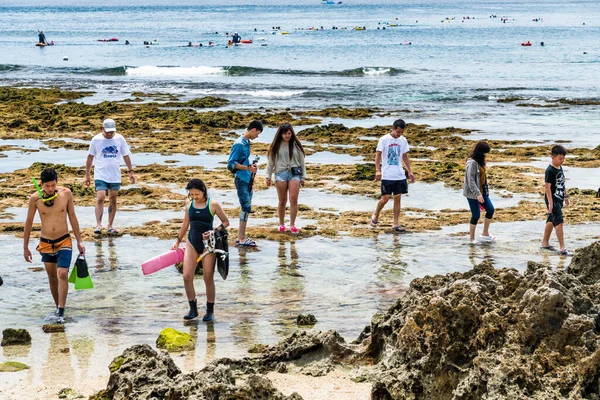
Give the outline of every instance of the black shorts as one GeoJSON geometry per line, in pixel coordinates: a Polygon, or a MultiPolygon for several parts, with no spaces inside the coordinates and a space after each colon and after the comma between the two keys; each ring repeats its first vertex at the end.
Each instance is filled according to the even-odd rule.
{"type": "Polygon", "coordinates": [[[381,195],[389,195],[408,194],[408,188],[407,179],[401,180],[381,180],[381,195]]]}
{"type": "MultiPolygon", "coordinates": [[[[552,214],[548,214],[547,221],[545,222],[551,222],[553,225],[555,227],[559,225],[564,223],[563,212],[562,213],[563,204],[556,201],[554,201],[553,204],[552,214]]],[[[548,205],[547,201],[545,205],[548,205]]]]}

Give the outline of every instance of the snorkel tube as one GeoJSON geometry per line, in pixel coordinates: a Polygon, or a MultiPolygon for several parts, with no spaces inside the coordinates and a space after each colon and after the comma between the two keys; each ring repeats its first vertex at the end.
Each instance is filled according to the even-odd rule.
{"type": "Polygon", "coordinates": [[[45,197],[42,191],[35,178],[32,177],[32,180],[43,203],[48,206],[52,206],[54,204],[53,201],[58,195],[58,192],[56,192],[52,195],[53,196],[45,197]]]}

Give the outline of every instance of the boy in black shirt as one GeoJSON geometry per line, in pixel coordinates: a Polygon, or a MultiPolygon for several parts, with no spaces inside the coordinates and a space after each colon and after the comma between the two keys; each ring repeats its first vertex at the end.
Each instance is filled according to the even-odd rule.
{"type": "Polygon", "coordinates": [[[548,217],[546,223],[542,244],[542,248],[547,250],[556,251],[555,247],[549,244],[549,240],[553,229],[555,229],[557,238],[560,246],[559,254],[564,255],[572,255],[565,247],[564,241],[563,226],[564,221],[562,212],[563,204],[563,200],[565,206],[569,206],[570,202],[566,193],[564,172],[562,168],[566,155],[566,151],[564,147],[559,145],[554,145],[551,151],[551,163],[547,168],[545,174],[545,202],[547,207],[548,217]]]}

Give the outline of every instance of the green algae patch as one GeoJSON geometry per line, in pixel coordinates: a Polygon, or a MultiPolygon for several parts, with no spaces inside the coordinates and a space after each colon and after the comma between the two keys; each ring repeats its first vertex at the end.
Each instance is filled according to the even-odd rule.
{"type": "Polygon", "coordinates": [[[31,368],[25,364],[19,362],[15,362],[9,361],[8,362],[0,363],[0,372],[17,372],[23,370],[31,368]]]}
{"type": "Polygon", "coordinates": [[[111,373],[113,373],[117,371],[123,364],[125,362],[125,358],[120,356],[113,359],[113,360],[109,366],[109,369],[111,373]]]}
{"type": "Polygon", "coordinates": [[[165,349],[169,352],[178,352],[182,351],[191,350],[195,348],[195,340],[189,334],[176,330],[172,328],[165,328],[159,335],[156,341],[157,348],[165,349]]]}

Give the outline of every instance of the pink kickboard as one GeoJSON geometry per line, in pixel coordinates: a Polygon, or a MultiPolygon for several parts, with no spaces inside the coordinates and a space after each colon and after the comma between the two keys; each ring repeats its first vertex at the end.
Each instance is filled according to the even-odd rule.
{"type": "Polygon", "coordinates": [[[142,265],[142,270],[144,275],[148,275],[172,265],[176,264],[183,261],[184,257],[185,248],[182,247],[175,250],[171,250],[167,252],[157,256],[145,261],[142,265]]]}

